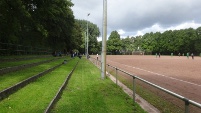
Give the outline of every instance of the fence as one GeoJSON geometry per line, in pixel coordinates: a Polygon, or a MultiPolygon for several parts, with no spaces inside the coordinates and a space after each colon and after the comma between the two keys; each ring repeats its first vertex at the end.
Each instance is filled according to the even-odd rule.
{"type": "Polygon", "coordinates": [[[41,48],[29,46],[20,45],[8,43],[1,43],[0,41],[0,55],[30,55],[35,54],[39,55],[50,54],[52,53],[52,50],[51,49],[41,48]]]}
{"type": "MultiPolygon", "coordinates": [[[[192,112],[193,113],[200,113],[201,109],[201,104],[197,102],[190,100],[185,97],[175,93],[171,91],[161,87],[157,85],[143,79],[139,77],[125,71],[116,67],[107,64],[107,72],[115,76],[116,80],[116,84],[118,85],[118,80],[123,82],[126,85],[133,90],[133,99],[135,104],[136,98],[135,100],[136,94],[136,93],[146,100],[149,98],[149,100],[151,100],[150,97],[153,98],[155,98],[154,101],[148,102],[150,103],[158,108],[160,111],[165,112],[171,112],[178,113],[182,112],[188,113],[192,112]],[[147,90],[149,90],[148,93],[152,92],[150,93],[152,94],[147,94],[147,90]],[[144,95],[148,95],[149,96],[142,96],[144,95]],[[161,104],[162,105],[157,105],[157,104],[161,104]],[[152,96],[155,95],[157,96],[152,96]]],[[[94,58],[91,58],[91,61],[98,66],[101,66],[101,62],[94,58]]]]}

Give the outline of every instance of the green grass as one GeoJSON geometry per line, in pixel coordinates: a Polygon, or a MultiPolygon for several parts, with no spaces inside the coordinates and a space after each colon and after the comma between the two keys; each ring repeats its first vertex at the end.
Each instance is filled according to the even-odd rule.
{"type": "Polygon", "coordinates": [[[54,57],[49,57],[45,58],[36,58],[28,60],[13,61],[11,62],[1,62],[0,65],[0,69],[4,68],[9,67],[17,66],[27,64],[35,63],[48,60],[54,59],[54,57]]]}
{"type": "Polygon", "coordinates": [[[0,113],[43,113],[50,102],[53,98],[57,92],[59,88],[62,84],[67,75],[68,75],[75,65],[77,61],[77,59],[75,59],[68,62],[68,63],[63,65],[57,69],[38,79],[37,80],[37,81],[30,84],[23,88],[17,92],[13,94],[6,99],[0,102],[0,113]]]}
{"type": "Polygon", "coordinates": [[[27,78],[35,75],[46,70],[59,64],[63,62],[65,58],[61,58],[63,59],[58,59],[58,60],[47,63],[42,64],[37,66],[25,69],[18,71],[5,74],[2,76],[0,76],[0,91],[13,85],[23,80],[27,79],[27,78]]]}
{"type": "MultiPolygon", "coordinates": [[[[155,93],[154,93],[148,89],[139,85],[138,83],[136,86],[136,91],[138,95],[139,95],[144,99],[154,106],[160,111],[163,113],[183,113],[184,111],[180,108],[167,100],[166,100],[155,93]]],[[[128,80],[124,77],[122,76],[120,76],[118,77],[121,82],[131,89],[132,89],[133,86],[131,85],[133,84],[132,81],[133,80],[128,80]]]]}
{"type": "MultiPolygon", "coordinates": [[[[160,112],[165,113],[182,113],[185,111],[183,110],[179,107],[170,102],[171,101],[166,100],[160,96],[153,92],[149,89],[138,84],[136,84],[136,93],[139,95],[148,102],[152,105],[156,107],[160,112]]],[[[133,80],[126,77],[124,77],[129,75],[126,75],[122,76],[119,72],[118,74],[118,80],[122,82],[125,85],[132,90],[133,88],[133,80]]],[[[116,75],[115,70],[116,69],[113,69],[109,68],[108,72],[113,75],[115,75],[116,75]]],[[[115,77],[117,76],[113,76],[115,77]]]]}
{"type": "Polygon", "coordinates": [[[81,60],[78,65],[78,66],[72,76],[67,87],[64,91],[62,96],[60,100],[56,105],[52,112],[59,113],[134,113],[132,112],[141,113],[145,113],[145,111],[136,104],[135,105],[135,109],[134,106],[133,101],[128,95],[123,92],[121,88],[117,87],[116,86],[109,78],[102,80],[100,76],[100,70],[97,68],[90,62],[85,59],[81,59],[81,60]]]}
{"type": "Polygon", "coordinates": [[[18,58],[16,59],[22,58],[26,58],[24,57],[28,58],[39,57],[37,58],[41,57],[46,56],[48,57],[53,55],[3,55],[5,56],[1,55],[0,58],[3,59],[14,59],[18,58]]]}

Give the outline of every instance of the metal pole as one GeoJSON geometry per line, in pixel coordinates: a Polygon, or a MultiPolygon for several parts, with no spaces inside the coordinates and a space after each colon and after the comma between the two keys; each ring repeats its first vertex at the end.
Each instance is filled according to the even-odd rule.
{"type": "Polygon", "coordinates": [[[102,37],[103,35],[102,40],[102,50],[101,65],[101,78],[104,79],[106,75],[106,45],[107,31],[107,0],[103,0],[103,32],[102,37]]]}
{"type": "Polygon", "coordinates": [[[135,77],[133,77],[133,101],[135,105],[135,89],[136,91],[135,86],[135,77]]]}
{"type": "Polygon", "coordinates": [[[189,113],[189,100],[185,99],[185,113],[189,113]]]}
{"type": "Polygon", "coordinates": [[[90,14],[90,12],[87,16],[87,60],[88,58],[88,17],[90,14]]]}
{"type": "Polygon", "coordinates": [[[118,87],[118,73],[117,72],[118,70],[115,66],[115,68],[116,72],[115,70],[116,74],[116,84],[118,87]]]}
{"type": "Polygon", "coordinates": [[[86,44],[86,40],[87,36],[85,31],[85,45],[84,43],[85,47],[85,55],[87,59],[87,51],[86,53],[87,49],[86,44]]]}

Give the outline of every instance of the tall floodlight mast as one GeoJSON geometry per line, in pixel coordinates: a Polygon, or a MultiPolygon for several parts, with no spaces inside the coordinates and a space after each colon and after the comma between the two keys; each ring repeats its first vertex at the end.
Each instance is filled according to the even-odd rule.
{"type": "Polygon", "coordinates": [[[107,32],[107,0],[103,0],[103,26],[102,41],[102,50],[101,54],[102,52],[101,57],[101,78],[104,79],[106,75],[106,46],[107,32]]]}
{"type": "Polygon", "coordinates": [[[88,54],[89,56],[88,51],[88,39],[89,41],[88,32],[88,17],[90,14],[89,12],[87,15],[87,41],[86,39],[87,43],[86,52],[86,57],[88,60],[88,54]]]}

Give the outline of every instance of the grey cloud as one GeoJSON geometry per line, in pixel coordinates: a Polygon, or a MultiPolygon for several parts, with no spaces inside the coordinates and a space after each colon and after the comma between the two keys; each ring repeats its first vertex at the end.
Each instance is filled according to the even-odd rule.
{"type": "MultiPolygon", "coordinates": [[[[144,29],[151,26],[155,24],[159,24],[163,27],[167,27],[174,26],[181,24],[185,22],[194,21],[198,23],[201,23],[201,10],[200,3],[201,5],[201,0],[108,0],[108,30],[115,30],[122,29],[127,31],[128,32],[137,32],[137,30],[144,29]]],[[[88,12],[92,12],[89,18],[89,20],[96,24],[101,28],[102,24],[102,16],[103,0],[73,0],[71,1],[75,4],[75,8],[72,9],[75,11],[75,17],[78,18],[86,19],[86,15],[88,12]]],[[[107,31],[110,32],[112,31],[107,31]]]]}

